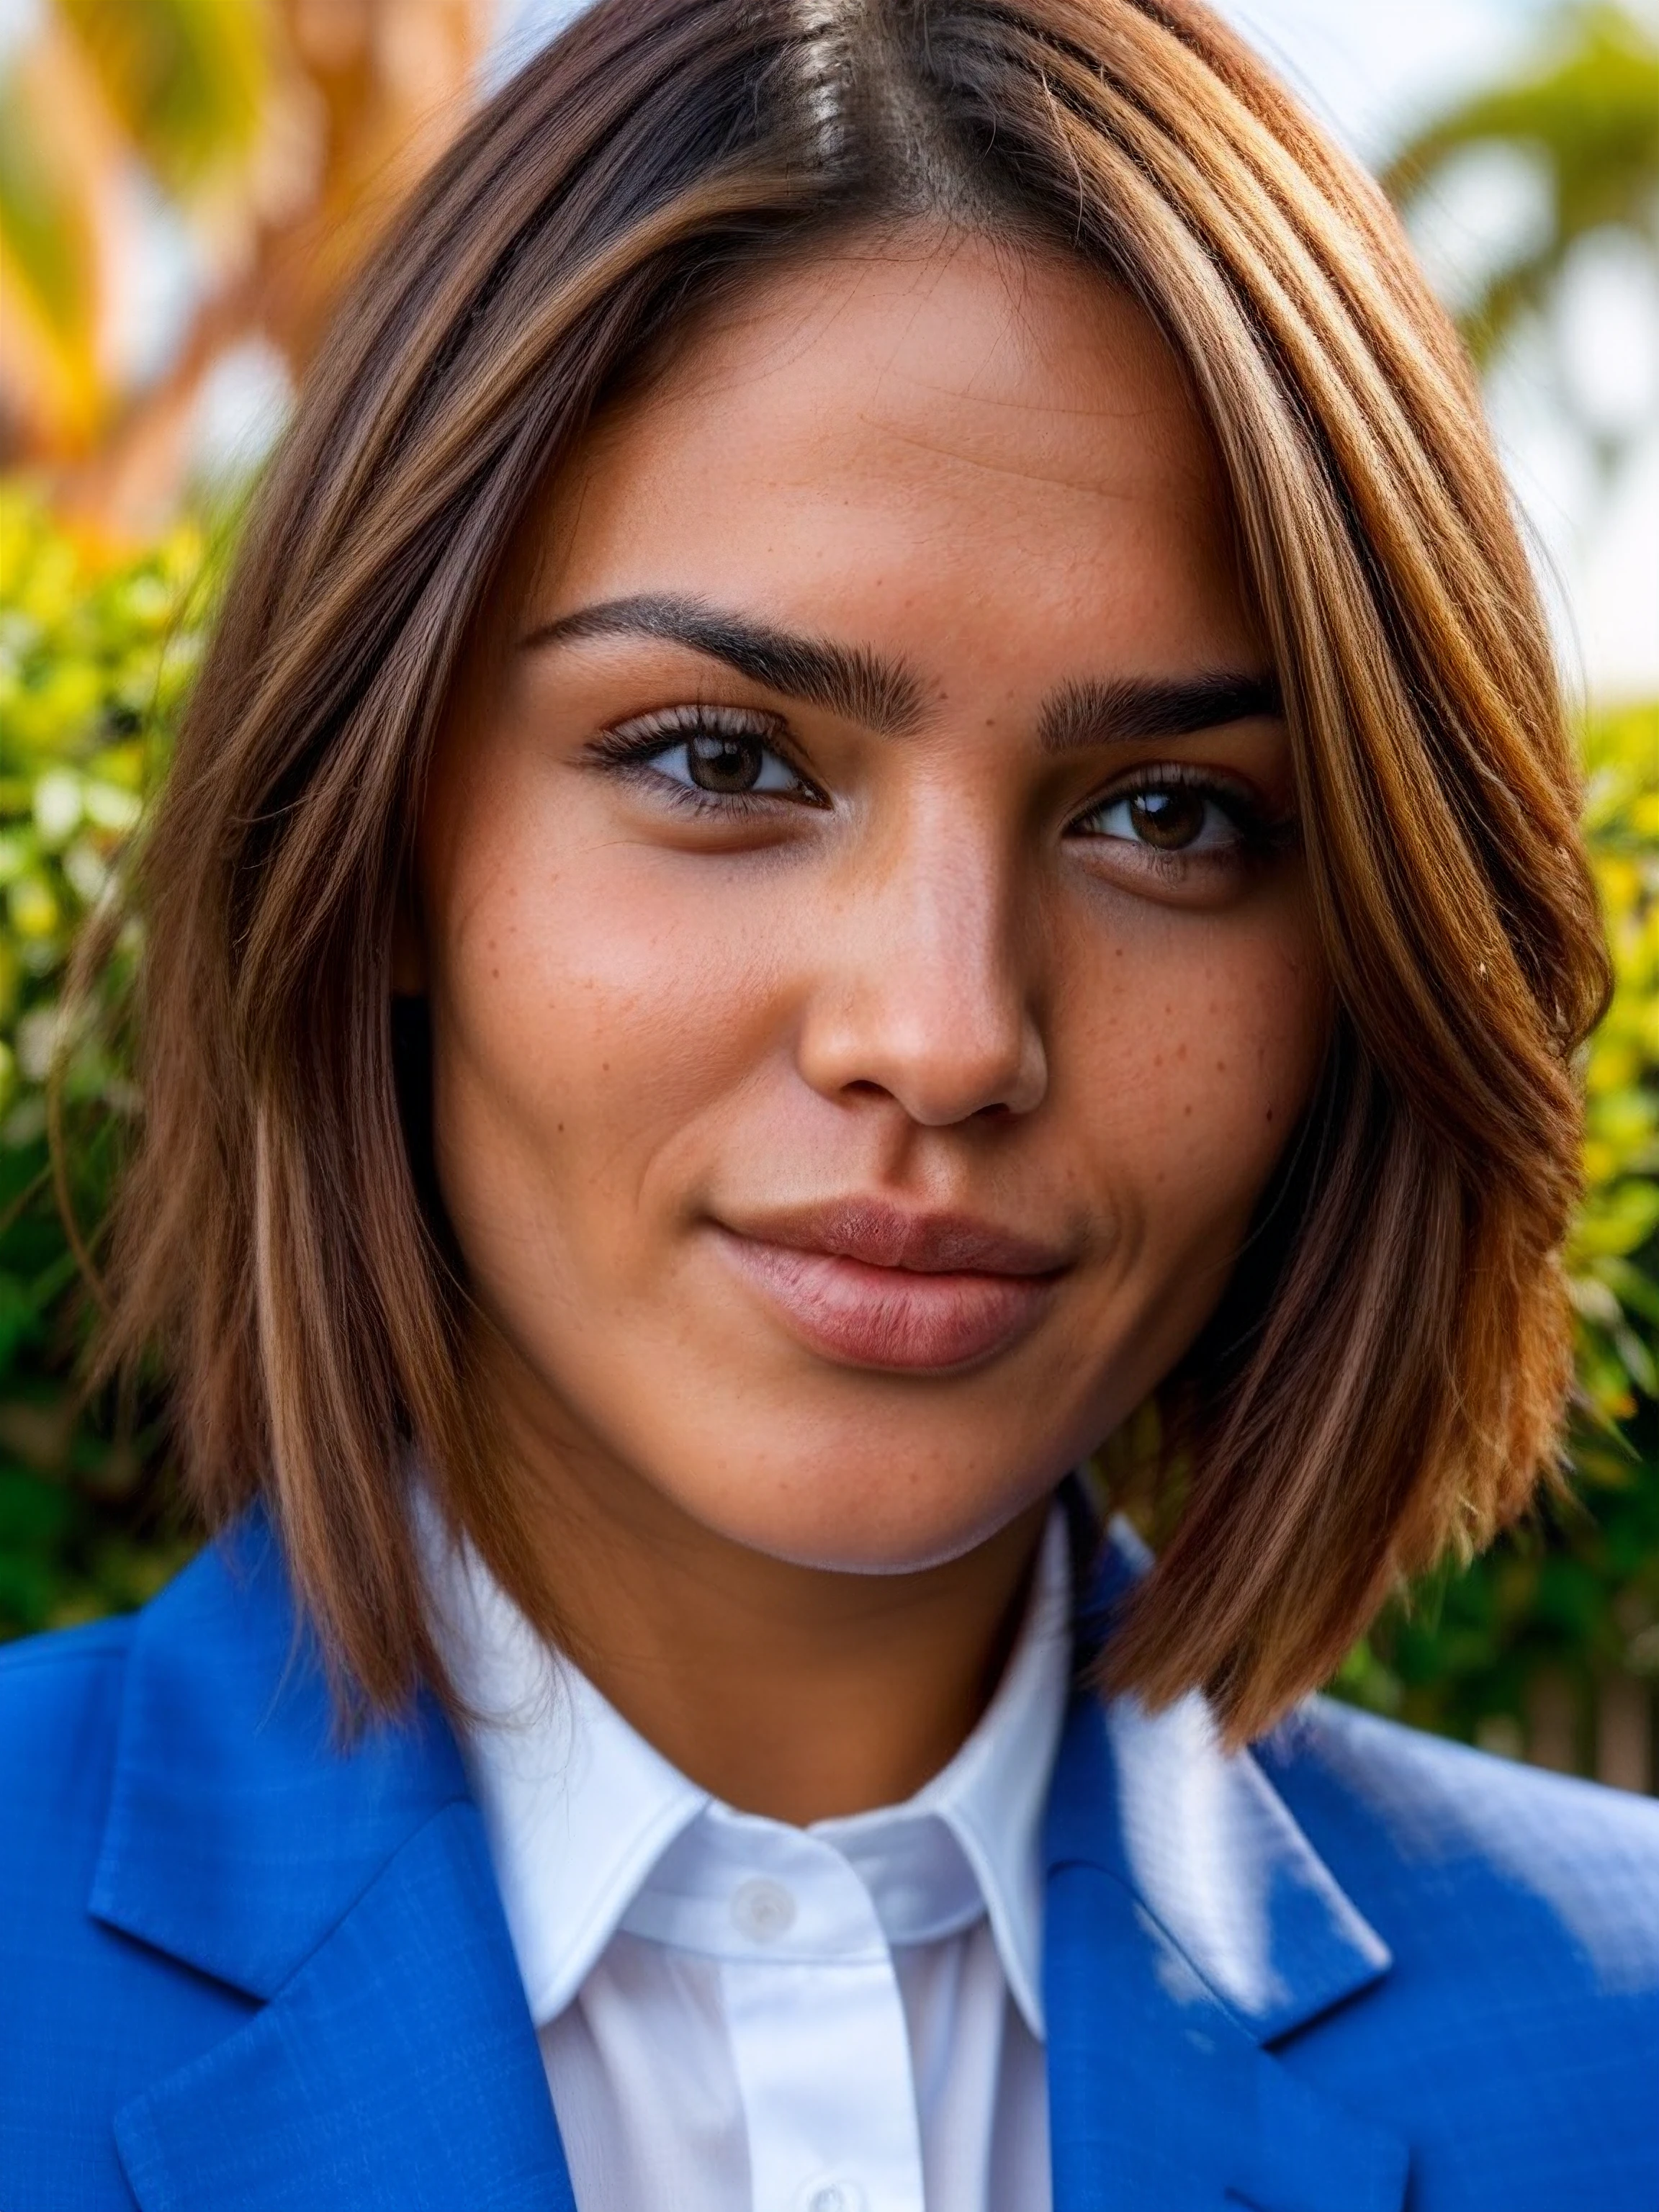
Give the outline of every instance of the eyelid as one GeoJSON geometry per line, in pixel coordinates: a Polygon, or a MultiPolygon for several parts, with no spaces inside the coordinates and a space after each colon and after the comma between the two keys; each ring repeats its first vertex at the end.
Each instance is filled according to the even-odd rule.
{"type": "Polygon", "coordinates": [[[1176,759],[1156,759],[1139,762],[1119,773],[1105,787],[1101,795],[1109,796],[1142,787],[1175,786],[1188,788],[1220,788],[1237,792],[1242,796],[1255,796],[1256,789],[1250,780],[1226,768],[1176,759]]]}
{"type": "Polygon", "coordinates": [[[629,757],[639,757],[646,744],[654,738],[663,749],[703,732],[750,738],[769,746],[787,748],[787,729],[782,717],[771,710],[710,702],[681,702],[667,707],[647,710],[607,726],[591,743],[605,757],[614,757],[625,750],[629,757]]]}

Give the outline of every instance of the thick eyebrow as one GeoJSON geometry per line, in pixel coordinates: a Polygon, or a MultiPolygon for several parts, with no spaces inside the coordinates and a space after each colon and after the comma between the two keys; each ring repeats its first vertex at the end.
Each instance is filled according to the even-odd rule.
{"type": "MultiPolygon", "coordinates": [[[[767,689],[817,705],[884,734],[904,734],[926,720],[925,688],[913,672],[870,650],[786,632],[693,599],[662,594],[642,594],[594,604],[536,629],[522,642],[526,650],[592,638],[638,636],[670,641],[719,660],[767,689]]],[[[1050,696],[1039,714],[1038,739],[1044,750],[1062,751],[1094,744],[1183,736],[1246,719],[1282,714],[1280,690],[1273,676],[1221,672],[1176,679],[1123,678],[1068,682],[1050,696]]]]}
{"type": "Polygon", "coordinates": [[[1277,716],[1283,713],[1282,696],[1274,676],[1220,672],[1175,679],[1119,678],[1068,683],[1050,696],[1040,717],[1038,736],[1042,750],[1057,752],[1100,744],[1184,736],[1254,717],[1277,716]]]}
{"type": "Polygon", "coordinates": [[[882,733],[896,734],[914,730],[925,718],[925,690],[914,672],[866,649],[793,635],[691,599],[664,595],[641,595],[596,604],[540,627],[523,640],[523,649],[606,636],[641,636],[672,641],[725,663],[742,675],[781,695],[806,701],[882,733]]]}

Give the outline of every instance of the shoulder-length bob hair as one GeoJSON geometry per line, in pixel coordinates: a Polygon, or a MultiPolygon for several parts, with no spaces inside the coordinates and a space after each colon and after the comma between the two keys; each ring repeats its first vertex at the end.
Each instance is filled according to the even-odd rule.
{"type": "Polygon", "coordinates": [[[1107,1677],[1157,1703],[1201,1685],[1235,1741],[1257,1732],[1331,1668],[1398,1577],[1502,1526],[1555,1463],[1571,1340],[1559,1255],[1577,1192],[1580,1116],[1571,1060],[1605,1000],[1604,950],[1577,828],[1577,784],[1545,628],[1464,356],[1382,197],[1198,0],[599,0],[485,105],[393,225],[331,334],[258,505],[141,864],[145,1122],[115,1220],[112,1361],[162,1347],[191,1498],[212,1527],[264,1495],[349,1711],[389,1711],[439,1668],[426,1632],[402,1471],[412,1445],[497,1577],[551,1635],[544,1595],[526,1585],[514,1495],[469,1395],[467,1285],[431,1187],[418,1031],[394,1018],[391,951],[434,728],[520,526],[594,410],[711,300],[847,233],[956,224],[1082,260],[1150,311],[1199,398],[1231,492],[1241,562],[1276,665],[1294,741],[1310,874],[1338,1007],[1323,1083],[1213,1324],[1162,1395],[1186,1497],[1172,1535],[1111,1639],[1107,1677]]]}

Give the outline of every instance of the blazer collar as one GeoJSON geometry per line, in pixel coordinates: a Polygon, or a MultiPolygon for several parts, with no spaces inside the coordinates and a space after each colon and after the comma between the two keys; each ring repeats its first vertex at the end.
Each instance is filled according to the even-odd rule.
{"type": "MultiPolygon", "coordinates": [[[[1397,2137],[1324,2099],[1281,2063],[1270,2047],[1376,1984],[1391,1965],[1388,1948],[1341,1891],[1249,1753],[1224,1754],[1206,1705],[1194,1694],[1154,1717],[1128,1697],[1104,1705],[1088,1692],[1074,1697],[1057,1763],[1047,1826],[1046,1983],[1056,2212],[1093,2212],[1142,2203],[1182,2212],[1244,2202],[1287,2212],[1398,2212],[1407,2180],[1407,2150],[1397,2137]]],[[[1122,1522],[1115,1522],[1094,1607],[1103,1620],[1147,1561],[1139,1540],[1122,1522]]]]}
{"type": "Polygon", "coordinates": [[[131,1649],[108,1816],[90,1905],[95,1917],[264,2003],[231,2036],[128,2101],[115,2115],[116,2143],[143,2212],[306,2212],[332,2203],[376,2212],[489,2203],[495,2212],[575,2212],[568,2172],[480,1823],[447,1726],[430,1700],[343,1750],[331,1741],[331,1712],[314,1649],[297,1627],[287,1577],[268,1524],[257,1514],[195,1563],[139,1620],[131,1649]]]}
{"type": "MultiPolygon", "coordinates": [[[[1270,2044],[1376,1981],[1392,1964],[1389,1950],[1341,1891],[1250,1753],[1224,1753],[1207,1703],[1195,1692],[1154,1716],[1132,1697],[1075,1702],[1057,1764],[1048,1825],[1048,1865],[1090,1864],[1114,1877],[1158,1926],[1200,1984],[1255,2041],[1270,2044]]],[[[1106,1616],[1150,1558],[1127,1522],[1114,1522],[1095,1607],[1106,1616]]]]}

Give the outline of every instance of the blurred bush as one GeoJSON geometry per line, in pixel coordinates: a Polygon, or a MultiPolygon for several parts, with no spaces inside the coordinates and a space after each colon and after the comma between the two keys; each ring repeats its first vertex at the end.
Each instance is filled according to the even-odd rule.
{"type": "Polygon", "coordinates": [[[1568,1259],[1578,1326],[1579,1404],[1572,1431],[1573,1490],[1462,1572],[1445,1571],[1389,1612],[1350,1658],[1338,1688],[1357,1700],[1432,1729],[1638,1787],[1652,1786],[1655,1683],[1659,1683],[1659,706],[1603,717],[1587,729],[1588,821],[1615,964],[1616,995],[1588,1054],[1587,1193],[1568,1259]]]}
{"type": "MultiPolygon", "coordinates": [[[[0,489],[0,1636],[27,1632],[139,1602],[184,1557],[188,1540],[167,1517],[164,1439],[149,1401],[78,1403],[72,1370],[91,1316],[59,1199],[88,1225],[99,1221],[135,1103],[121,1064],[118,1020],[93,1018],[68,1033],[60,1006],[72,935],[88,916],[119,913],[119,856],[160,771],[198,652],[217,561],[200,526],[185,523],[143,555],[118,559],[52,520],[39,499],[15,483],[0,489]],[[48,1146],[49,1078],[56,1056],[70,1182],[55,1189],[48,1146]]],[[[1586,733],[1589,827],[1618,967],[1618,994],[1588,1057],[1589,1189],[1571,1252],[1583,1402],[1574,1436],[1577,1495],[1460,1575],[1447,1574],[1389,1613],[1347,1664],[1342,1692],[1431,1727],[1585,1767],[1609,1764],[1608,1738],[1652,1726],[1644,1680],[1659,1671],[1659,707],[1599,720],[1586,733]]],[[[123,926],[101,1011],[113,1018],[137,950],[131,923],[123,926]]],[[[1620,1778],[1638,1778],[1640,1752],[1626,1744],[1620,1778]]]]}
{"type": "MultiPolygon", "coordinates": [[[[112,911],[123,848],[166,757],[168,738],[197,658],[206,545],[199,526],[183,524],[143,555],[114,561],[52,520],[35,496],[16,484],[0,483],[0,1635],[31,1632],[139,1602],[171,1572],[186,1548],[162,1520],[159,1438],[142,1405],[80,1404],[72,1373],[90,1315],[82,1276],[64,1218],[100,1219],[134,1099],[103,1024],[66,1036],[59,1007],[72,938],[86,918],[112,911]],[[61,1051],[57,1109],[66,1119],[68,1182],[55,1188],[48,1147],[49,1075],[61,1051]]],[[[106,991],[118,1000],[137,948],[130,925],[118,940],[106,991]]]]}

